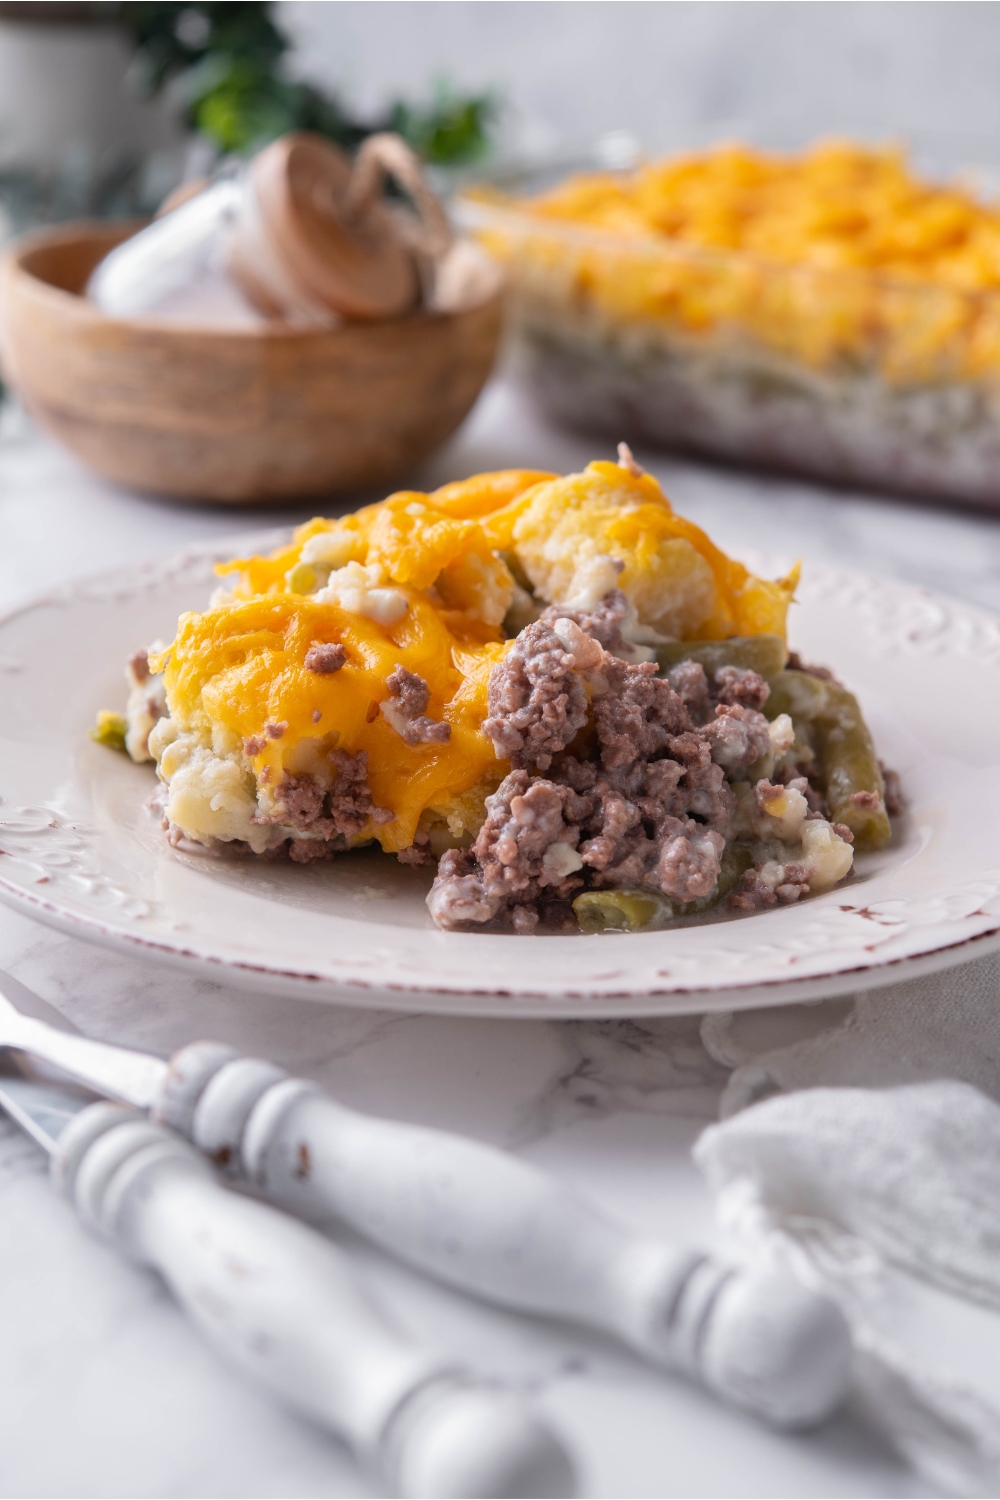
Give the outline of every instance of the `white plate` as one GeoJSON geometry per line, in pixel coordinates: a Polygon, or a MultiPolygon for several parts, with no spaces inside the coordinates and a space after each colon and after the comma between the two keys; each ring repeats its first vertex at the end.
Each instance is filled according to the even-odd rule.
{"type": "MultiPolygon", "coordinates": [[[[144,805],[155,774],[87,740],[97,708],[123,705],[123,659],[158,636],[169,639],[181,610],[203,607],[213,582],[211,563],[235,552],[232,543],[133,573],[86,581],[21,607],[0,620],[0,897],[57,928],[104,945],[135,950],[236,985],[348,1004],[459,1014],[581,1017],[664,1014],[773,1004],[887,984],[1000,948],[1000,622],[920,589],[808,567],[790,629],[795,646],[809,659],[830,663],[859,694],[883,757],[901,772],[910,809],[887,852],[861,858],[850,884],[792,907],[636,935],[515,936],[443,933],[434,929],[423,904],[429,876],[366,851],[321,867],[193,857],[172,852],[144,805]]],[[[758,569],[777,572],[782,560],[751,559],[758,569]]],[[[272,535],[251,539],[255,548],[277,544],[272,535]]]]}

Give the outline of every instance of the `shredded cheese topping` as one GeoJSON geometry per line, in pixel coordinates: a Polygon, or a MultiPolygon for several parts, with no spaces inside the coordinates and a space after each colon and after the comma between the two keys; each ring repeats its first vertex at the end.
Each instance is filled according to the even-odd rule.
{"type": "Polygon", "coordinates": [[[797,574],[776,584],[755,578],[718,550],[698,527],[676,515],[654,479],[614,464],[594,463],[582,474],[562,478],[527,470],[481,475],[428,495],[405,492],[338,520],[314,519],[297,530],[290,544],[271,555],[236,559],[216,569],[229,585],[205,612],[182,615],[174,641],[149,660],[153,672],[162,672],[169,714],[152,740],[165,780],[198,755],[227,759],[240,798],[267,809],[285,776],[329,774],[329,751],[366,752],[368,779],[375,808],[392,810],[393,820],[372,823],[362,834],[394,852],[412,844],[423,814],[450,827],[473,789],[472,804],[507,770],[483,732],[490,671],[510,646],[501,626],[516,589],[509,563],[535,589],[534,609],[570,598],[589,561],[605,559],[608,587],[622,586],[651,640],[661,631],[689,640],[766,632],[782,633],[797,574]],[[450,736],[408,744],[386,712],[387,679],[401,666],[424,680],[430,692],[426,715],[450,727],[450,736]]]}
{"type": "Polygon", "coordinates": [[[982,376],[1000,367],[1000,207],[980,201],[962,181],[942,185],[920,179],[897,147],[873,148],[834,138],[797,154],[765,153],[737,143],[651,163],[630,174],[575,174],[547,194],[516,203],[520,230],[490,229],[484,235],[495,252],[518,263],[518,280],[538,292],[563,271],[566,293],[580,308],[592,304],[621,319],[668,319],[690,334],[736,327],[816,367],[861,357],[894,381],[920,381],[948,375],[982,376]],[[557,231],[584,228],[600,235],[589,244],[564,233],[533,234],[532,225],[557,231]]]}

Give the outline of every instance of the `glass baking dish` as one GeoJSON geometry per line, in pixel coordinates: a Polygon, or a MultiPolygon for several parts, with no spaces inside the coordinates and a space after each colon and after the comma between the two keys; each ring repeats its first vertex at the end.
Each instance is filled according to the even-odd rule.
{"type": "Polygon", "coordinates": [[[515,366],[549,414],[576,427],[852,485],[959,499],[991,506],[1000,505],[1000,291],[970,291],[876,274],[769,262],[741,251],[709,250],[655,236],[634,239],[531,215],[519,203],[563,176],[550,166],[467,188],[456,196],[454,214],[507,266],[515,366]]]}

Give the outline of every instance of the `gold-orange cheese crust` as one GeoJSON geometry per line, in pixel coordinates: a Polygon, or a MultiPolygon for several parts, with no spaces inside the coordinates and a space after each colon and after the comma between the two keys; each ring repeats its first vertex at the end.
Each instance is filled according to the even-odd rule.
{"type": "Polygon", "coordinates": [[[499,219],[480,235],[493,254],[516,265],[515,279],[530,287],[565,288],[559,297],[599,311],[617,324],[652,321],[695,339],[710,333],[749,335],[764,346],[821,370],[874,366],[891,383],[992,378],[1000,371],[1000,207],[980,198],[970,182],[923,180],[899,147],[874,147],[844,139],[827,139],[796,153],[764,152],[736,142],[644,163],[633,172],[574,173],[550,191],[501,206],[515,210],[513,226],[499,219]]]}
{"type": "Polygon", "coordinates": [[[500,624],[514,584],[501,552],[517,567],[516,535],[530,530],[536,500],[541,518],[564,505],[587,529],[589,493],[595,523],[617,493],[620,513],[601,533],[608,552],[626,557],[625,580],[654,568],[660,544],[678,538],[709,565],[716,592],[712,614],[695,634],[703,638],[783,630],[795,577],[769,584],[724,556],[700,529],[675,514],[654,480],[609,463],[563,479],[533,470],[483,474],[428,495],[406,491],[338,520],[315,519],[298,528],[291,543],[267,557],[240,558],[217,568],[232,590],[207,611],[182,615],[175,640],[149,665],[163,674],[170,715],[179,734],[194,734],[222,757],[242,753],[259,789],[276,790],[285,776],[309,773],[334,750],[365,752],[373,805],[393,812],[392,822],[370,824],[362,833],[393,853],[412,844],[422,814],[507,771],[483,731],[490,671],[509,648],[500,624]],[[400,665],[425,680],[430,691],[427,716],[450,724],[450,739],[408,745],[380,707],[391,694],[386,681],[400,665]],[[368,571],[370,587],[391,595],[402,612],[389,624],[320,594],[327,578],[350,566],[368,571]],[[305,665],[311,648],[327,643],[343,646],[347,658],[339,670],[322,672],[305,665]]]}

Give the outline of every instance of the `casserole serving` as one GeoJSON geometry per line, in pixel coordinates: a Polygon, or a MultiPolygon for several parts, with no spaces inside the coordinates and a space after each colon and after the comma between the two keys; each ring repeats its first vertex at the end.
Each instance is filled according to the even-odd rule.
{"type": "Polygon", "coordinates": [[[519,470],[479,475],[428,494],[404,491],[338,520],[314,519],[278,551],[222,563],[223,584],[206,610],[182,614],[173,641],[136,652],[126,668],[131,689],[125,715],[102,714],[94,737],[155,762],[162,787],[153,800],[170,845],[185,854],[240,855],[314,865],[371,846],[433,876],[426,906],[445,931],[634,931],[699,916],[712,908],[747,914],[831,890],[852,871],[855,851],[886,846],[894,800],[856,699],[825,668],[809,667],[787,652],[785,622],[799,569],[776,581],[755,576],[682,517],[622,443],[618,463],[598,462],[564,477],[519,470]]]}

